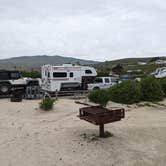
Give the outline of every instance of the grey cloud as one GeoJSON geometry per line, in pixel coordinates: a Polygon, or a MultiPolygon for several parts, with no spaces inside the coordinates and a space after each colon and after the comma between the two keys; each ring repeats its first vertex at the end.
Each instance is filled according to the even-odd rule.
{"type": "Polygon", "coordinates": [[[128,0],[89,0],[47,0],[32,0],[0,0],[0,58],[5,58],[15,56],[23,56],[44,54],[55,55],[61,55],[98,60],[109,60],[117,58],[158,55],[166,53],[166,49],[165,45],[166,41],[166,2],[163,0],[142,0],[138,1],[128,0]]]}

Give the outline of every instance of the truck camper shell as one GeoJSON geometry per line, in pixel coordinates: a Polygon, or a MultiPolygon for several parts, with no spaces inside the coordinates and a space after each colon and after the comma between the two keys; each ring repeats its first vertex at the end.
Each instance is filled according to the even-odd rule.
{"type": "Polygon", "coordinates": [[[64,91],[72,90],[76,90],[80,89],[85,90],[87,89],[87,84],[92,82],[96,76],[97,74],[96,70],[92,67],[86,66],[78,66],[70,64],[64,64],[59,66],[47,65],[42,66],[42,89],[49,92],[64,91]]]}

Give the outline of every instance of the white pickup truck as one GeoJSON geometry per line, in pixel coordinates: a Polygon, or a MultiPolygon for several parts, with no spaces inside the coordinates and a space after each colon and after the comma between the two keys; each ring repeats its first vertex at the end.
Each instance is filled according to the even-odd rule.
{"type": "Polygon", "coordinates": [[[118,83],[118,79],[115,77],[96,77],[93,83],[89,84],[88,85],[88,90],[93,90],[104,89],[109,88],[113,85],[118,83]]]}

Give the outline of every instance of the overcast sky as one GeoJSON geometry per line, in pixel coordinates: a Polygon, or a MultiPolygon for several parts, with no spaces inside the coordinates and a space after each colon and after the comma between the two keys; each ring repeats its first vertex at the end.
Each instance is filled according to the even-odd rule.
{"type": "Polygon", "coordinates": [[[84,0],[0,0],[0,59],[17,56],[24,56],[41,55],[45,54],[50,55],[59,55],[96,60],[110,60],[119,58],[134,57],[158,55],[166,55],[166,0],[84,0]]]}

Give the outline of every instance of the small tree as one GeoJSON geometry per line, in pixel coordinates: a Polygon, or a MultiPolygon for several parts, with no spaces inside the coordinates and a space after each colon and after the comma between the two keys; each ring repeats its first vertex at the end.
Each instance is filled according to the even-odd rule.
{"type": "Polygon", "coordinates": [[[41,78],[41,73],[38,71],[33,70],[29,71],[21,71],[21,75],[24,77],[38,78],[41,78]]]}
{"type": "Polygon", "coordinates": [[[108,68],[103,68],[105,69],[101,69],[97,71],[98,75],[96,76],[101,77],[108,76],[110,73],[110,69],[108,68]]]}
{"type": "Polygon", "coordinates": [[[96,103],[101,105],[99,106],[106,107],[107,104],[109,100],[109,96],[108,91],[104,90],[95,90],[91,92],[90,93],[88,96],[88,97],[90,101],[96,103]]]}
{"type": "Polygon", "coordinates": [[[160,79],[160,84],[164,93],[165,98],[166,96],[166,77],[160,79]]]}
{"type": "Polygon", "coordinates": [[[117,74],[122,74],[124,69],[122,65],[121,64],[117,64],[116,66],[112,68],[112,71],[117,74]]]}
{"type": "Polygon", "coordinates": [[[150,62],[154,62],[161,59],[159,58],[161,57],[154,57],[150,59],[150,62]]]}
{"type": "Polygon", "coordinates": [[[129,104],[131,104],[139,102],[141,98],[141,94],[140,87],[139,83],[135,82],[136,81],[126,80],[119,84],[112,86],[109,90],[110,100],[118,103],[129,104]]]}
{"type": "Polygon", "coordinates": [[[43,98],[42,102],[40,104],[40,108],[47,111],[52,109],[53,107],[54,102],[55,100],[50,97],[46,97],[44,98],[43,98]]]}
{"type": "Polygon", "coordinates": [[[159,101],[163,99],[164,95],[164,93],[160,84],[159,81],[152,77],[146,77],[148,78],[143,78],[145,79],[141,80],[140,85],[141,83],[142,99],[145,101],[159,101]]]}

